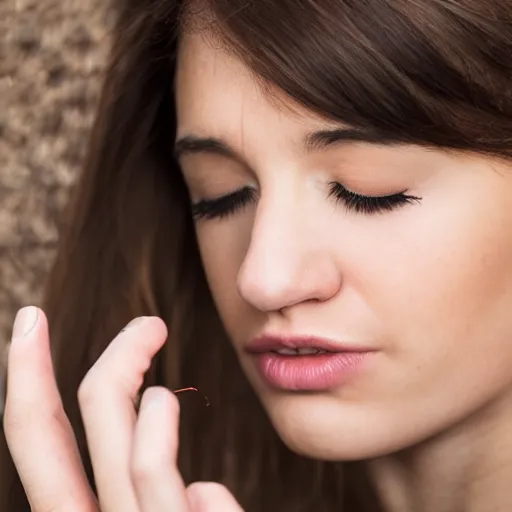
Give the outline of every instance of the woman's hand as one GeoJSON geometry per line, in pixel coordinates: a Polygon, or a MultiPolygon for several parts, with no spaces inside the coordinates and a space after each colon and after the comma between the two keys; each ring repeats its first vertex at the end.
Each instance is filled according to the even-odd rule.
{"type": "Polygon", "coordinates": [[[55,381],[50,353],[47,319],[40,309],[25,307],[18,316],[8,357],[8,389],[4,420],[6,438],[33,512],[240,512],[241,508],[225,487],[214,483],[196,483],[186,488],[177,467],[179,405],[176,397],[165,388],[150,388],[143,394],[138,415],[134,406],[145,373],[149,367],[151,360],[164,343],[167,335],[166,327],[160,319],[151,317],[139,318],[128,325],[113,341],[89,372],[80,386],[79,401],[94,471],[98,494],[97,499],[88,484],[78,452],[75,437],[64,411],[55,381]]]}

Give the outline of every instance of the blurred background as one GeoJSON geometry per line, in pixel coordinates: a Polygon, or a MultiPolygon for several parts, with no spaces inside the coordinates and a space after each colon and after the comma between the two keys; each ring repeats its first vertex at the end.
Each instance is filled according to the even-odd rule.
{"type": "Polygon", "coordinates": [[[103,0],[0,0],[0,346],[3,356],[15,313],[20,306],[39,303],[45,278],[52,261],[58,239],[59,214],[66,203],[70,186],[74,183],[83,160],[89,130],[92,123],[109,46],[109,32],[115,20],[114,9],[103,0]]]}

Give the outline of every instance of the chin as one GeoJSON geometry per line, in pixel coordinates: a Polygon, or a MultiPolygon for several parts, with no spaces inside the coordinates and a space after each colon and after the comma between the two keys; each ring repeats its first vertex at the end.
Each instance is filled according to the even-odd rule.
{"type": "Polygon", "coordinates": [[[334,397],[304,396],[293,396],[273,398],[264,404],[273,425],[282,440],[292,451],[310,458],[329,461],[352,461],[373,459],[403,450],[413,444],[412,439],[405,435],[403,423],[389,422],[390,416],[359,404],[341,404],[334,397]]]}

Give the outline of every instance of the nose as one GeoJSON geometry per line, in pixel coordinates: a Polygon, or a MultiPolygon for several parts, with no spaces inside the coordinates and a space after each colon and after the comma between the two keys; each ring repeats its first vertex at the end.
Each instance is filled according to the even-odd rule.
{"type": "Polygon", "coordinates": [[[243,299],[257,309],[266,312],[278,311],[308,301],[327,301],[338,293],[341,287],[341,274],[337,266],[335,255],[329,243],[328,236],[315,221],[315,215],[307,216],[298,204],[296,208],[287,208],[285,213],[283,207],[259,209],[254,222],[250,244],[238,276],[238,290],[243,299]]]}

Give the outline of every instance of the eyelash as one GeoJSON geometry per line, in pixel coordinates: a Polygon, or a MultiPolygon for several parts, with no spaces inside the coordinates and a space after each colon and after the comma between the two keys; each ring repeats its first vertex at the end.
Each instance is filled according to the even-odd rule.
{"type": "MultiPolygon", "coordinates": [[[[332,197],[338,203],[342,203],[348,210],[367,215],[391,211],[409,204],[422,201],[418,197],[407,195],[403,192],[385,196],[366,196],[355,193],[347,189],[337,182],[329,182],[329,197],[332,197]]],[[[241,210],[246,206],[256,201],[257,197],[256,191],[248,186],[219,198],[208,200],[202,200],[192,205],[192,214],[194,219],[199,220],[204,220],[221,219],[231,215],[241,210]]]]}
{"type": "Polygon", "coordinates": [[[351,191],[344,187],[340,183],[334,182],[329,182],[330,191],[329,196],[333,198],[338,202],[342,202],[347,209],[355,212],[368,215],[387,212],[391,211],[409,204],[421,202],[421,198],[413,196],[407,195],[403,192],[393,194],[384,196],[367,196],[358,194],[351,191]]]}
{"type": "Polygon", "coordinates": [[[201,220],[221,219],[235,213],[256,200],[256,191],[248,186],[219,198],[208,200],[202,200],[192,205],[192,215],[195,220],[201,220]]]}

